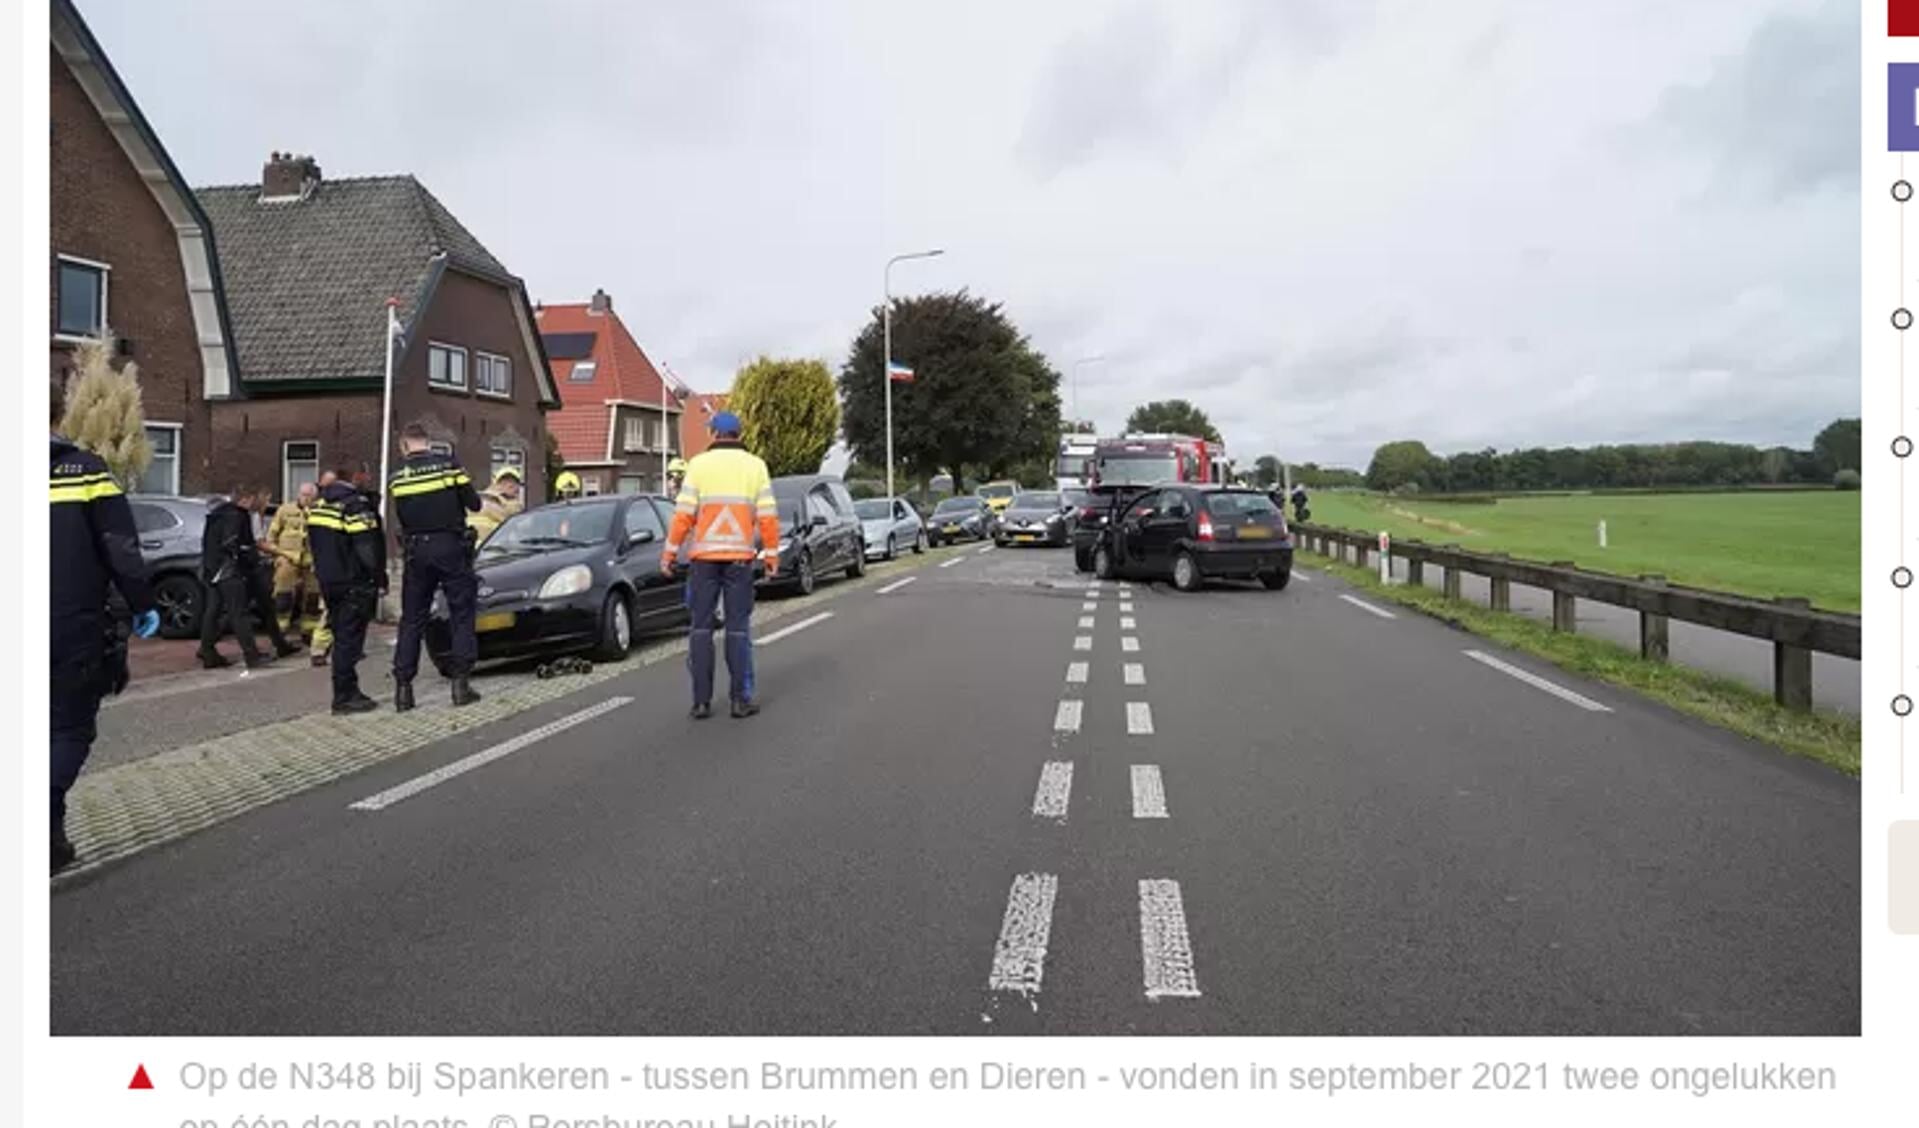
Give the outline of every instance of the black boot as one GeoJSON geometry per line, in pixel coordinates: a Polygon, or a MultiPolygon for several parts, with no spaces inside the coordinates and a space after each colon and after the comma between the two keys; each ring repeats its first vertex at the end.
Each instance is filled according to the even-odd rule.
{"type": "Polygon", "coordinates": [[[701,702],[693,705],[690,712],[690,718],[697,720],[704,720],[711,717],[712,711],[710,703],[701,702]]]}
{"type": "Polygon", "coordinates": [[[415,701],[412,682],[408,681],[396,682],[394,701],[395,711],[403,713],[412,710],[415,706],[415,701]]]}
{"type": "Polygon", "coordinates": [[[216,652],[203,652],[198,655],[198,659],[203,668],[210,670],[231,667],[232,661],[223,655],[216,652]]]}
{"type": "Polygon", "coordinates": [[[453,705],[457,707],[472,704],[481,700],[481,695],[471,687],[467,674],[455,675],[451,680],[451,697],[453,705]]]}
{"type": "Polygon", "coordinates": [[[331,711],[335,715],[349,715],[371,712],[378,708],[377,702],[363,693],[355,691],[352,695],[334,700],[331,711]]]}
{"type": "Polygon", "coordinates": [[[750,700],[735,699],[731,702],[730,715],[737,720],[757,715],[760,710],[758,705],[750,700]]]}

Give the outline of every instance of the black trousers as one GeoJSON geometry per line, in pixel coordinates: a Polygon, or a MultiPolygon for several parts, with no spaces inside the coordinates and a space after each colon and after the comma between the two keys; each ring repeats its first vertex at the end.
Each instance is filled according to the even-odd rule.
{"type": "Polygon", "coordinates": [[[393,669],[396,682],[412,683],[417,673],[424,632],[436,592],[445,592],[451,640],[449,657],[450,673],[464,676],[478,659],[475,626],[478,583],[461,533],[409,534],[405,539],[405,564],[402,582],[402,610],[393,669]]]}
{"type": "Polygon", "coordinates": [[[76,676],[56,678],[51,688],[50,729],[51,763],[51,827],[55,834],[61,833],[64,827],[65,798],[83,768],[96,735],[96,722],[102,695],[96,677],[81,674],[76,676]]]}
{"type": "Polygon", "coordinates": [[[273,606],[270,589],[264,576],[256,572],[249,574],[243,569],[242,574],[232,575],[215,585],[209,585],[207,605],[203,617],[199,650],[202,655],[216,654],[224,616],[245,657],[256,660],[261,657],[250,620],[250,615],[257,615],[263,622],[276,652],[289,648],[273,606]]]}
{"type": "Polygon", "coordinates": [[[323,584],[322,592],[326,605],[328,626],[333,635],[331,666],[333,701],[337,704],[356,697],[360,692],[356,665],[363,656],[367,630],[376,608],[377,594],[373,588],[323,584]]]}

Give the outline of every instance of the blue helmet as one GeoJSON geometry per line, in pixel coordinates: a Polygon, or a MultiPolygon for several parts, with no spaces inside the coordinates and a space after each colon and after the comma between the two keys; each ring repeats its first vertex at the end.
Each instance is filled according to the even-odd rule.
{"type": "Polygon", "coordinates": [[[717,435],[737,437],[742,433],[742,422],[736,414],[730,411],[721,411],[712,416],[709,426],[713,433],[717,435]]]}

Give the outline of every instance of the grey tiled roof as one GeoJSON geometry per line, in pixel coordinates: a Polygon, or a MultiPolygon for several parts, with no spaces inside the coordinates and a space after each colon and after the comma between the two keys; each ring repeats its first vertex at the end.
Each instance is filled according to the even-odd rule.
{"type": "Polygon", "coordinates": [[[402,326],[409,325],[434,255],[445,251],[451,264],[510,280],[511,274],[412,175],[321,181],[306,200],[261,204],[258,184],[195,190],[211,224],[221,264],[242,377],[247,383],[382,378],[384,372],[385,300],[397,296],[402,326]]]}

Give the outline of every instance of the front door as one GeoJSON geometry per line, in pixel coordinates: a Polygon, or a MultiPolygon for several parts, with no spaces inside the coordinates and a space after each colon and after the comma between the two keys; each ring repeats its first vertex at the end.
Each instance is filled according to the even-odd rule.
{"type": "Polygon", "coordinates": [[[1143,571],[1149,566],[1148,555],[1151,532],[1150,522],[1158,515],[1163,493],[1154,490],[1136,498],[1121,515],[1115,533],[1115,556],[1120,565],[1130,571],[1143,571]]]}
{"type": "Polygon", "coordinates": [[[1170,489],[1162,492],[1155,512],[1146,522],[1146,543],[1143,554],[1145,567],[1156,575],[1170,572],[1177,544],[1187,533],[1192,516],[1192,500],[1182,491],[1170,489]]]}

